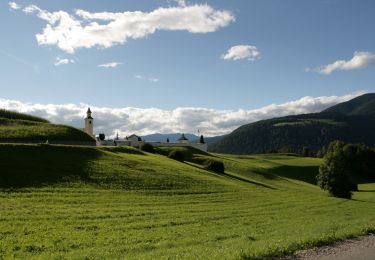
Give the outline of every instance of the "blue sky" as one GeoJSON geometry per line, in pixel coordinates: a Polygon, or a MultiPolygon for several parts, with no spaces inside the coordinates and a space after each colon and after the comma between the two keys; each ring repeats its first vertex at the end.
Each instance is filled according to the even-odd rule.
{"type": "MultiPolygon", "coordinates": [[[[281,104],[307,96],[342,96],[360,91],[374,92],[375,88],[375,5],[375,1],[337,0],[292,1],[268,0],[246,0],[170,1],[166,0],[118,1],[71,1],[43,0],[6,2],[0,2],[0,42],[1,98],[25,103],[58,104],[86,104],[99,107],[121,108],[128,107],[173,110],[180,107],[200,107],[218,110],[248,110],[260,108],[274,103],[281,104]],[[65,46],[72,46],[73,51],[50,42],[52,36],[42,32],[47,25],[55,29],[56,24],[38,17],[42,12],[50,14],[60,11],[71,16],[81,29],[93,22],[106,26],[110,20],[94,18],[84,20],[83,16],[77,14],[76,10],[84,10],[87,16],[112,15],[130,12],[136,26],[116,29],[120,32],[111,38],[124,33],[130,36],[122,42],[112,43],[104,49],[99,39],[90,47],[77,35],[70,35],[65,46]],[[142,11],[145,17],[159,8],[172,12],[167,16],[159,15],[155,25],[133,16],[135,11],[142,11]],[[242,56],[235,52],[223,59],[228,50],[236,46],[248,46],[257,52],[242,56]],[[208,6],[211,11],[208,17],[193,19],[195,12],[208,6]],[[136,38],[139,28],[154,26],[160,28],[136,38]],[[216,19],[217,25],[200,25],[219,13],[227,15],[216,19]],[[42,34],[50,44],[46,45],[35,37],[42,34]],[[182,17],[181,12],[192,6],[197,7],[182,17]],[[184,29],[178,30],[173,28],[177,20],[184,29]],[[108,67],[98,67],[108,63],[108,67]],[[200,32],[191,32],[191,28],[200,32]]],[[[105,39],[106,28],[94,34],[105,39]]]]}

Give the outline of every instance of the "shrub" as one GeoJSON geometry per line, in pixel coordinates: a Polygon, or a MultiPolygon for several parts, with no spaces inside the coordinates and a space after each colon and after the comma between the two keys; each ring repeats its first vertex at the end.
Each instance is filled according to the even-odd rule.
{"type": "Polygon", "coordinates": [[[99,140],[104,141],[105,139],[105,134],[104,133],[100,133],[98,137],[99,137],[99,140]]]}
{"type": "Polygon", "coordinates": [[[172,150],[168,155],[169,158],[172,159],[179,161],[184,161],[184,155],[182,151],[176,150],[172,150]]]}
{"type": "Polygon", "coordinates": [[[225,169],[224,167],[224,163],[220,161],[209,159],[211,160],[206,160],[204,164],[204,168],[207,170],[219,173],[224,173],[225,169]]]}
{"type": "Polygon", "coordinates": [[[145,144],[142,144],[140,148],[141,150],[146,152],[153,153],[155,152],[154,148],[151,144],[147,143],[143,143],[145,144]]]}
{"type": "Polygon", "coordinates": [[[350,199],[352,195],[351,190],[356,189],[349,178],[350,171],[347,166],[346,159],[342,150],[342,146],[341,145],[334,147],[336,145],[333,145],[331,150],[325,156],[322,164],[319,169],[319,173],[317,176],[317,180],[318,184],[323,190],[327,190],[331,195],[337,197],[350,199]]]}

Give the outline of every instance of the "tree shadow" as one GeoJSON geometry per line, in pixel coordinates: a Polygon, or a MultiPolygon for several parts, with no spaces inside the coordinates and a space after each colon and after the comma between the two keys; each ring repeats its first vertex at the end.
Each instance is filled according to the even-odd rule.
{"type": "Polygon", "coordinates": [[[50,145],[17,145],[7,144],[5,145],[0,145],[0,188],[15,188],[38,187],[58,183],[80,181],[89,181],[90,162],[101,155],[100,151],[92,147],[74,146],[50,145]]]}
{"type": "Polygon", "coordinates": [[[272,186],[262,183],[243,178],[239,176],[233,175],[229,173],[223,172],[225,173],[219,173],[207,170],[194,164],[194,162],[185,161],[184,163],[188,165],[196,168],[202,170],[206,171],[210,173],[219,176],[223,176],[232,179],[244,182],[255,185],[270,189],[276,190],[276,188],[272,186]]]}
{"type": "Polygon", "coordinates": [[[270,176],[274,175],[275,176],[292,179],[305,182],[310,184],[317,185],[317,182],[316,177],[319,172],[319,167],[317,166],[292,166],[282,165],[284,166],[280,166],[266,170],[269,172],[270,176]]]}

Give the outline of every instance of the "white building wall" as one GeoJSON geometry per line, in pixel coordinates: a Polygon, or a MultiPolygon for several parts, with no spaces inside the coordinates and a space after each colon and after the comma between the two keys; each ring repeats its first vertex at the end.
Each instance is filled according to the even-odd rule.
{"type": "Polygon", "coordinates": [[[140,141],[133,139],[135,140],[113,140],[97,141],[98,146],[115,146],[113,145],[120,146],[130,146],[140,148],[143,144],[147,143],[150,144],[155,147],[192,147],[199,150],[206,152],[207,152],[208,145],[205,143],[206,144],[196,143],[188,143],[158,142],[150,142],[140,141]]]}
{"type": "Polygon", "coordinates": [[[147,142],[141,141],[143,142],[139,142],[139,146],[140,146],[145,143],[148,143],[154,146],[155,147],[192,147],[199,150],[206,152],[207,152],[207,147],[209,146],[205,143],[206,144],[196,143],[185,143],[161,142],[147,142]]]}

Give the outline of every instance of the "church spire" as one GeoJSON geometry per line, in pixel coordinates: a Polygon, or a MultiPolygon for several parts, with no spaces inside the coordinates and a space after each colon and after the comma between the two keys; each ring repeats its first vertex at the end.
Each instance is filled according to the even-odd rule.
{"type": "Polygon", "coordinates": [[[90,107],[88,107],[87,113],[86,111],[87,117],[88,119],[92,119],[92,115],[91,117],[92,113],[90,107]]]}
{"type": "Polygon", "coordinates": [[[93,131],[93,122],[92,113],[89,107],[86,113],[87,113],[87,115],[85,119],[85,126],[84,131],[88,134],[92,136],[94,136],[93,131]]]}

